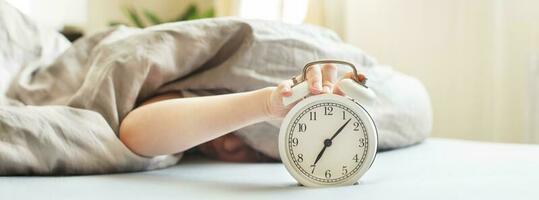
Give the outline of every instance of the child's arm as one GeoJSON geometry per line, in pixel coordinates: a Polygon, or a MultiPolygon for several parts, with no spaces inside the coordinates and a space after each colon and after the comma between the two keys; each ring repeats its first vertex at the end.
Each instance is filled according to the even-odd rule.
{"type": "MultiPolygon", "coordinates": [[[[186,98],[177,98],[160,101],[141,106],[130,112],[122,122],[120,128],[120,140],[135,153],[145,156],[152,156],[182,152],[190,148],[246,126],[273,118],[282,118],[292,106],[284,107],[282,103],[282,97],[291,95],[292,80],[283,81],[278,87],[270,87],[248,92],[214,96],[186,98]]],[[[317,94],[321,92],[330,92],[336,80],[336,70],[332,65],[327,65],[322,68],[312,66],[307,75],[312,94],[317,94]]]]}

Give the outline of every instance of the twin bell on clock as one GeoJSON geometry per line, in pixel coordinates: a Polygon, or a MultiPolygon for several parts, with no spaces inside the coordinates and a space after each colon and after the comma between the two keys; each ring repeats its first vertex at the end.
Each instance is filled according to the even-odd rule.
{"type": "Polygon", "coordinates": [[[377,130],[374,122],[367,108],[376,98],[374,92],[365,85],[365,80],[360,80],[357,76],[357,70],[353,64],[338,60],[321,60],[306,64],[303,70],[303,77],[306,77],[306,73],[311,66],[321,64],[333,64],[339,66],[348,66],[352,68],[355,76],[350,79],[342,79],[337,84],[345,96],[330,94],[324,94],[309,96],[310,92],[306,81],[299,82],[292,87],[292,96],[282,98],[285,106],[299,101],[289,112],[285,117],[281,126],[279,136],[279,151],[281,159],[289,173],[301,184],[305,186],[332,186],[351,185],[357,183],[361,176],[365,174],[375,159],[377,147],[377,130]]]}

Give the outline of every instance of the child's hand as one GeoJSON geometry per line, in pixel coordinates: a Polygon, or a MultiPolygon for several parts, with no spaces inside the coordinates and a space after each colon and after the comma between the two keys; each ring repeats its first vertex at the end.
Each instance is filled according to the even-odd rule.
{"type": "MultiPolygon", "coordinates": [[[[334,93],[334,89],[335,85],[338,80],[337,74],[337,70],[335,66],[330,64],[327,64],[321,67],[319,65],[315,65],[309,68],[307,72],[306,79],[308,83],[311,94],[315,95],[323,93],[334,93]]],[[[287,80],[280,83],[277,88],[273,90],[267,103],[267,107],[268,113],[272,118],[281,118],[285,116],[288,112],[294,105],[284,106],[282,101],[283,97],[287,97],[292,95],[292,91],[291,88],[293,84],[293,80],[287,80]]],[[[303,77],[297,75],[296,78],[299,82],[303,80],[303,77]]],[[[351,77],[352,73],[346,75],[343,77],[351,77]]],[[[337,94],[341,94],[337,89],[335,92],[337,94]]]]}

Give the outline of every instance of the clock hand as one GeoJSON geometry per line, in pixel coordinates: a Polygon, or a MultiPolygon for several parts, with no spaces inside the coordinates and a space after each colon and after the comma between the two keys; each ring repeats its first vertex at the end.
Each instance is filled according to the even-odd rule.
{"type": "Polygon", "coordinates": [[[332,142],[333,139],[343,130],[346,125],[350,122],[351,118],[345,123],[345,124],[341,126],[333,136],[329,139],[324,140],[324,146],[322,150],[321,150],[317,156],[313,165],[314,165],[318,162],[325,151],[327,147],[331,146],[332,142]]]}
{"type": "Polygon", "coordinates": [[[317,165],[316,164],[319,160],[323,154],[325,150],[327,147],[325,144],[322,150],[321,150],[317,156],[317,159],[316,157],[315,161],[313,165],[317,165]]]}
{"type": "Polygon", "coordinates": [[[351,120],[353,118],[350,118],[347,122],[338,129],[336,133],[332,136],[330,140],[332,141],[344,128],[351,120]]]}

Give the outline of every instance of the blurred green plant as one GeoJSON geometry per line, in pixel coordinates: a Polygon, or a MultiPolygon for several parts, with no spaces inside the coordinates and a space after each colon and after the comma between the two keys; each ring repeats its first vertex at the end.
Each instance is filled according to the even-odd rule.
{"type": "Polygon", "coordinates": [[[126,16],[130,22],[128,23],[113,21],[109,23],[109,26],[115,26],[119,25],[134,26],[141,28],[145,28],[146,27],[164,23],[183,21],[190,20],[206,18],[210,18],[215,16],[214,9],[210,9],[203,12],[199,11],[198,7],[194,4],[190,4],[186,10],[176,18],[169,20],[163,20],[154,13],[148,10],[144,9],[141,16],[136,8],[132,7],[126,7],[123,9],[126,16]],[[144,23],[143,18],[144,17],[149,24],[144,23]]]}

